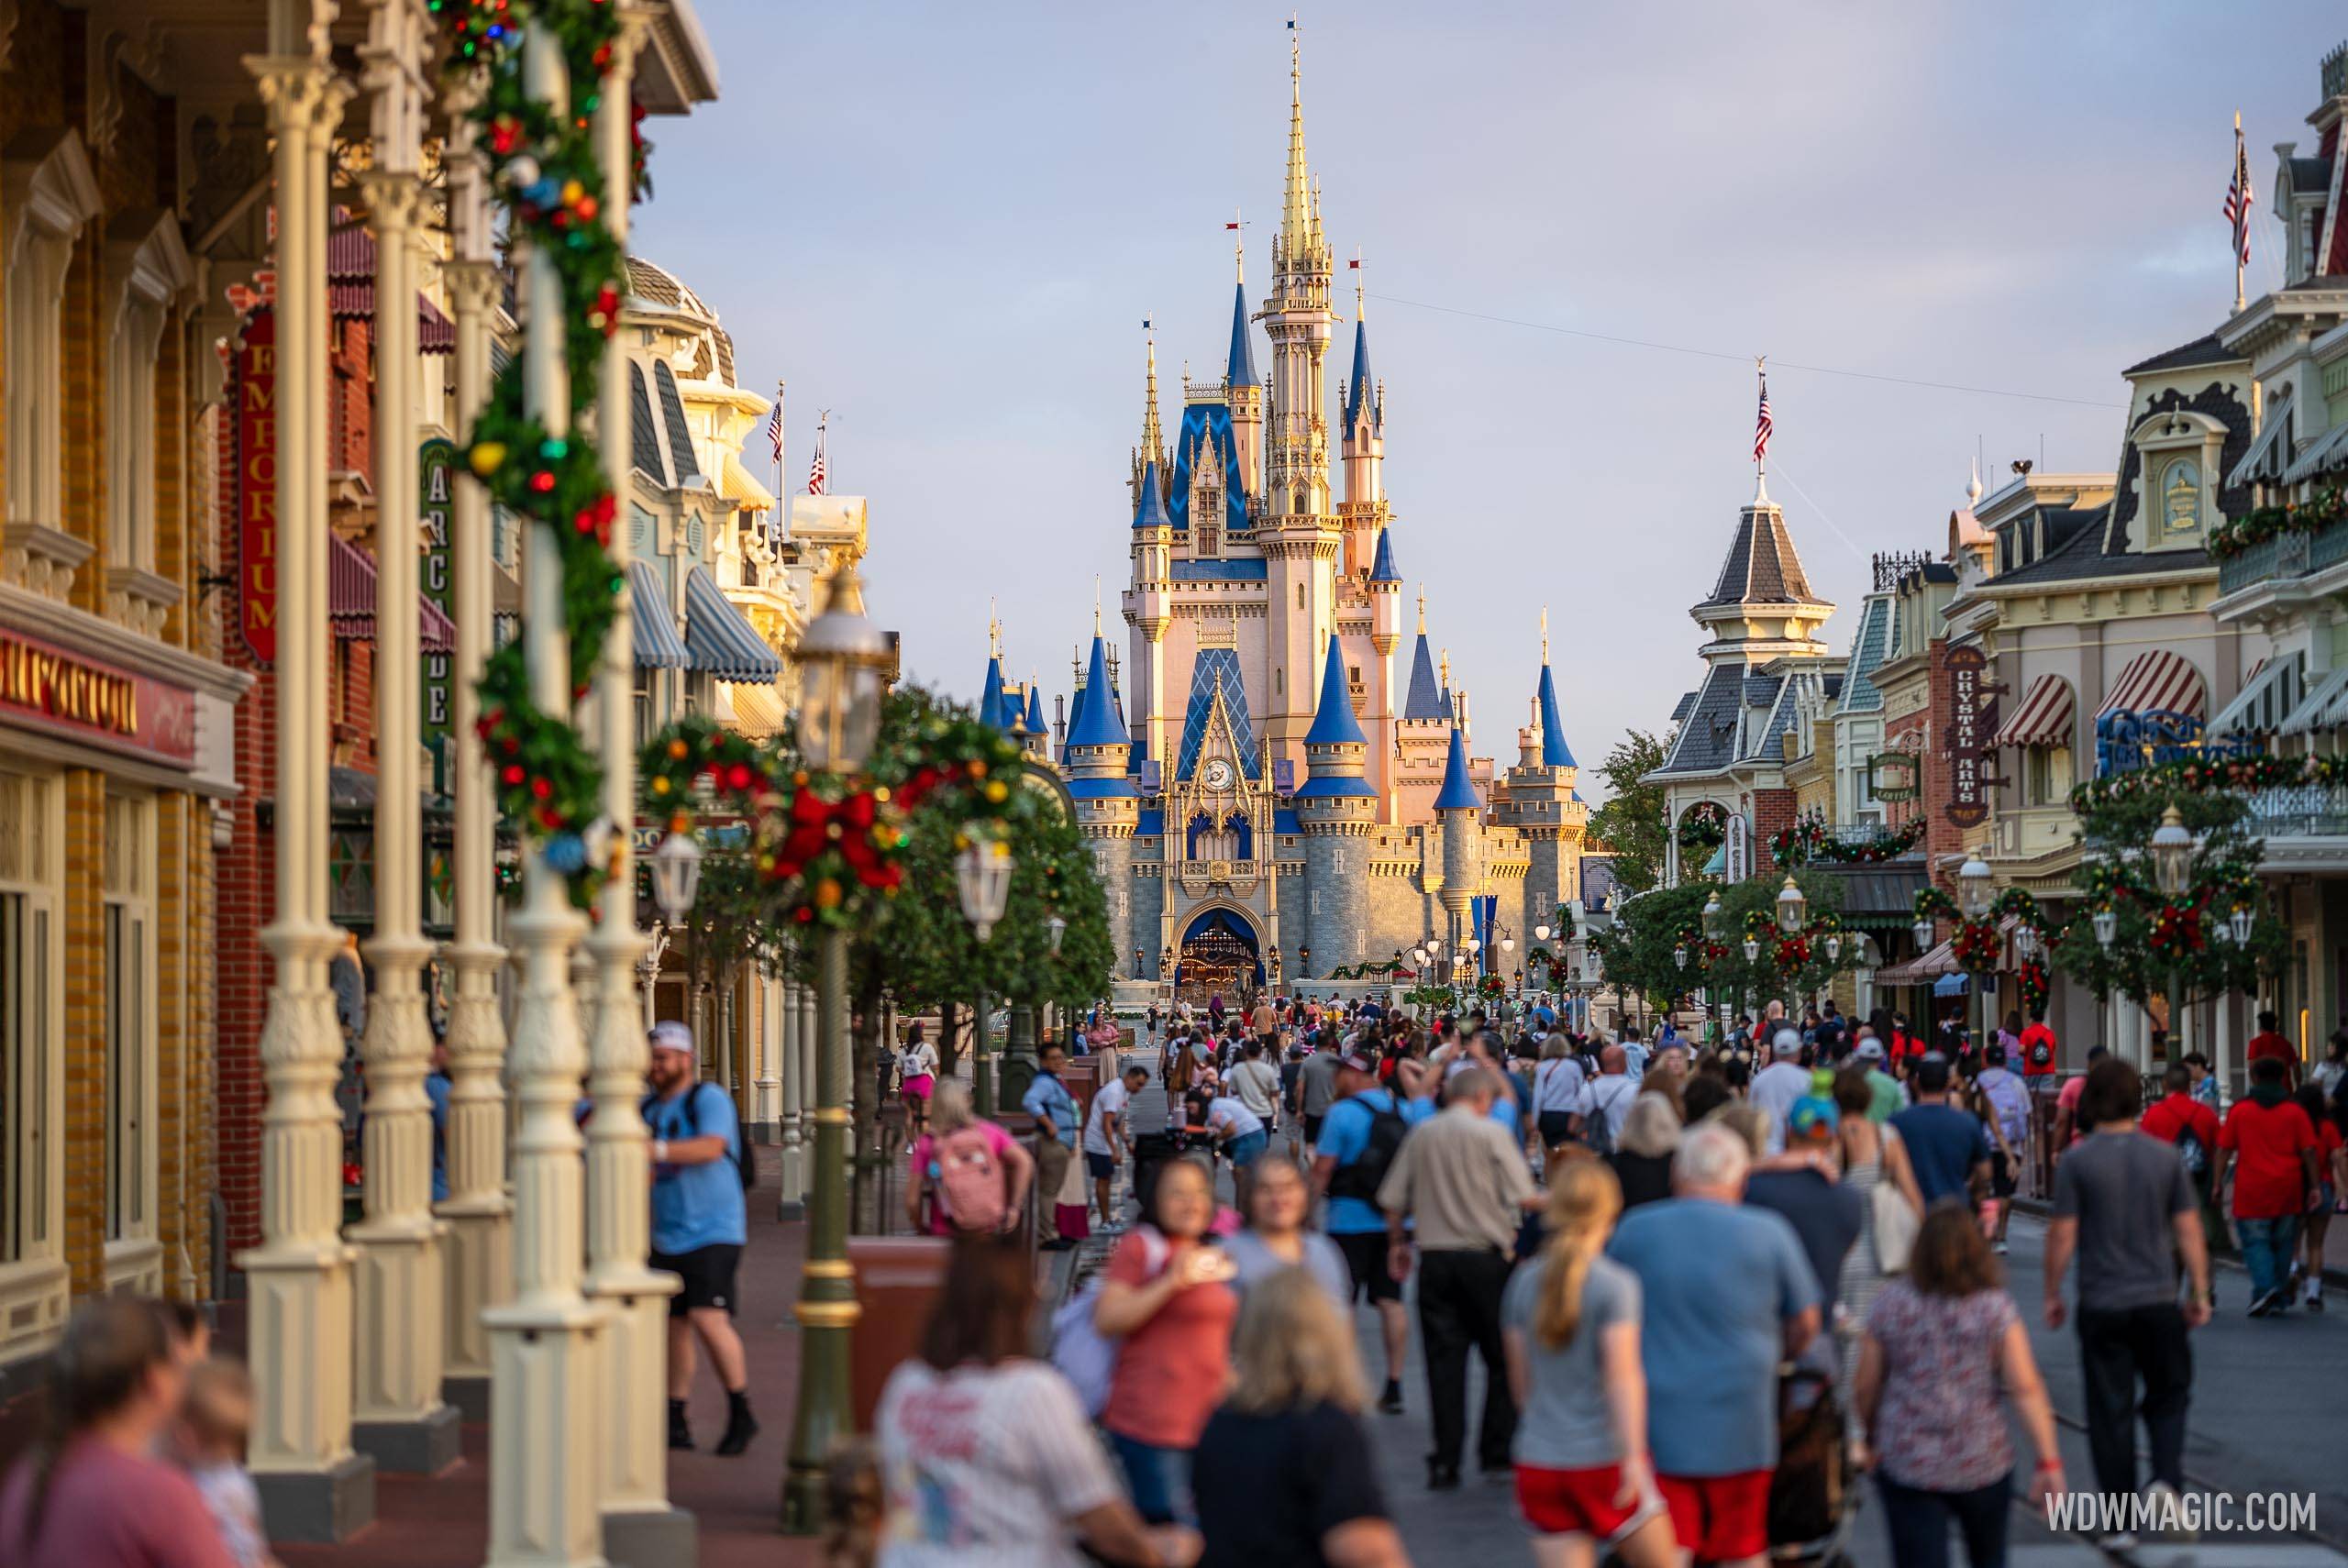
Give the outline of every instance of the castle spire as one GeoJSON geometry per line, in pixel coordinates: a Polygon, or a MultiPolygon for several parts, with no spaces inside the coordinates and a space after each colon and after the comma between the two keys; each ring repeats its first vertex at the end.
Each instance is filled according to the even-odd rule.
{"type": "Polygon", "coordinates": [[[1280,237],[1282,256],[1291,268],[1301,262],[1312,245],[1315,226],[1313,195],[1307,163],[1301,91],[1301,39],[1292,17],[1289,24],[1291,34],[1291,116],[1289,136],[1280,237]]]}
{"type": "Polygon", "coordinates": [[[1366,314],[1366,288],[1359,275],[1360,259],[1357,255],[1352,263],[1357,271],[1357,311],[1352,364],[1346,386],[1345,417],[1346,437],[1351,438],[1361,427],[1366,410],[1373,433],[1380,420],[1367,342],[1366,314]]]}
{"type": "Polygon", "coordinates": [[[1451,730],[1445,770],[1439,792],[1434,803],[1436,812],[1479,809],[1482,803],[1477,795],[1470,777],[1462,728],[1455,722],[1451,730]]]}
{"type": "Polygon", "coordinates": [[[1546,606],[1541,612],[1541,660],[1535,697],[1535,718],[1541,734],[1541,764],[1545,767],[1573,767],[1577,766],[1565,737],[1550,662],[1546,606]]]}
{"type": "Polygon", "coordinates": [[[1141,457],[1145,465],[1163,460],[1165,449],[1159,409],[1155,358],[1154,332],[1151,320],[1145,318],[1146,364],[1146,402],[1143,429],[1141,457]]]}
{"type": "Polygon", "coordinates": [[[1422,582],[1417,592],[1417,617],[1416,631],[1418,635],[1423,639],[1426,633],[1426,591],[1422,582]]]}

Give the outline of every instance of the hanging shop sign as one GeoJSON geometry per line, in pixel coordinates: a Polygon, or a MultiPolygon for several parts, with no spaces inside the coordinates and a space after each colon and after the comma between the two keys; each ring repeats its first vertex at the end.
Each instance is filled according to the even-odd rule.
{"type": "Polygon", "coordinates": [[[278,654],[278,582],[277,449],[278,440],[277,362],[273,309],[263,304],[247,317],[236,357],[236,499],[238,527],[238,601],[241,638],[255,662],[263,668],[272,666],[278,654]]]}
{"type": "Polygon", "coordinates": [[[1991,740],[1996,731],[1995,695],[1985,677],[1988,656],[1978,646],[1966,646],[1950,649],[1945,656],[1948,708],[1944,732],[1951,787],[1945,818],[1951,824],[1966,830],[1980,825],[1988,816],[1994,759],[1991,740]]]}
{"type": "Polygon", "coordinates": [[[119,753],[164,761],[180,767],[192,767],[194,756],[194,699],[192,690],[94,659],[12,631],[0,629],[0,719],[119,753]]]}
{"type": "Polygon", "coordinates": [[[1887,802],[1901,802],[1916,799],[1920,792],[1919,758],[1913,752],[1890,751],[1874,754],[1867,758],[1868,786],[1871,798],[1887,802]]]}
{"type": "MultiPolygon", "coordinates": [[[[450,441],[437,437],[423,441],[419,454],[420,534],[423,544],[422,591],[436,606],[454,618],[450,575],[450,532],[455,448],[450,441]]],[[[449,734],[451,721],[453,649],[423,651],[421,731],[426,746],[437,746],[449,734]]]]}

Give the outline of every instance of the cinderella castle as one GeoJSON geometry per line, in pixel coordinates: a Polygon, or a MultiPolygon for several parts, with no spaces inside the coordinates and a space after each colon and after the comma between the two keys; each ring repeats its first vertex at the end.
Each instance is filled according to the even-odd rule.
{"type": "Polygon", "coordinates": [[[1545,623],[1528,718],[1508,767],[1473,756],[1468,698],[1429,648],[1423,590],[1404,671],[1401,553],[1409,536],[1383,486],[1385,389],[1373,374],[1358,286],[1350,368],[1330,399],[1325,366],[1334,331],[1332,254],[1306,156],[1300,68],[1294,50],[1281,217],[1268,294],[1251,304],[1242,255],[1224,375],[1185,384],[1171,437],[1160,412],[1154,341],[1148,346],[1141,441],[1131,460],[1124,657],[1104,635],[1099,609],[1062,720],[1047,727],[1040,690],[1006,675],[996,625],[980,711],[1061,773],[1094,852],[1126,981],[1172,980],[1186,997],[1315,987],[1441,938],[1446,955],[1475,941],[1491,972],[1512,976],[1562,904],[1580,897],[1586,815],[1549,667],[1545,623]],[[1332,485],[1332,414],[1344,499],[1332,485]]]}

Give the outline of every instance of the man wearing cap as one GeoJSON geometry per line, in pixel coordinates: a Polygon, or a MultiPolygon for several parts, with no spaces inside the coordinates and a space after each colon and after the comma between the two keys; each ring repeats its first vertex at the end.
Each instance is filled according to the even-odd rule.
{"type": "Polygon", "coordinates": [[[1747,1093],[1750,1102],[1767,1115],[1769,1121],[1767,1154],[1780,1154],[1786,1147],[1787,1118],[1795,1101],[1809,1092],[1811,1073],[1797,1062],[1802,1046],[1800,1032],[1789,1025],[1778,1027],[1770,1044],[1771,1063],[1755,1075],[1747,1093]]]}
{"type": "Polygon", "coordinates": [[[736,1275],[747,1235],[745,1197],[737,1163],[740,1134],[733,1101],[721,1087],[696,1082],[697,1055],[691,1029],[677,1021],[662,1021],[650,1031],[649,1093],[641,1107],[651,1138],[648,1154],[653,1171],[649,1267],[679,1275],[680,1290],[670,1298],[668,1367],[669,1448],[689,1450],[695,1447],[685,1413],[694,1369],[696,1339],[703,1346],[729,1399],[728,1422],[715,1451],[720,1455],[740,1454],[759,1430],[747,1397],[747,1366],[742,1344],[731,1320],[737,1309],[736,1275]]]}
{"type": "Polygon", "coordinates": [[[1875,1035],[1869,1026],[1862,1025],[1853,1054],[1855,1059],[1866,1068],[1867,1084],[1873,1098],[1866,1113],[1869,1121],[1883,1125],[1906,1106],[1906,1093],[1899,1082],[1885,1070],[1886,1050],[1883,1042],[1875,1035]]]}
{"type": "Polygon", "coordinates": [[[1379,1408],[1390,1414],[1402,1410],[1400,1377],[1409,1332],[1400,1275],[1390,1271],[1384,1218],[1376,1196],[1409,1131],[1392,1093],[1377,1086],[1375,1060],[1359,1049],[1335,1059],[1335,1096],[1321,1127],[1312,1173],[1312,1194],[1326,1198],[1323,1227],[1346,1258],[1353,1287],[1349,1302],[1367,1297],[1378,1312],[1386,1353],[1386,1380],[1379,1408]]]}
{"type": "MultiPolygon", "coordinates": [[[[1783,1128],[1784,1153],[1757,1162],[1747,1180],[1744,1200],[1748,1207],[1773,1210],[1791,1224],[1822,1291],[1831,1293],[1839,1280],[1845,1257],[1865,1229],[1864,1201],[1857,1191],[1835,1179],[1839,1114],[1833,1099],[1807,1092],[1791,1103],[1783,1128]]],[[[1820,1335],[1810,1347],[1809,1358],[1832,1365],[1834,1342],[1831,1335],[1820,1335]]]]}

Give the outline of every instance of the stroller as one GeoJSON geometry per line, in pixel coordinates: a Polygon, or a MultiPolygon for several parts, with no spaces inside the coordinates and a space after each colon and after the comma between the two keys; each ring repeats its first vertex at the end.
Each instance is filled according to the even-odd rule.
{"type": "Polygon", "coordinates": [[[1779,1457],[1767,1505],[1770,1562],[1791,1568],[1851,1568],[1847,1549],[1861,1495],[1851,1467],[1846,1422],[1831,1370],[1796,1364],[1783,1370],[1778,1389],[1779,1457]]]}

